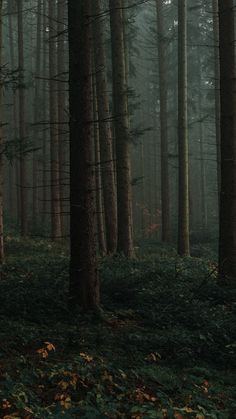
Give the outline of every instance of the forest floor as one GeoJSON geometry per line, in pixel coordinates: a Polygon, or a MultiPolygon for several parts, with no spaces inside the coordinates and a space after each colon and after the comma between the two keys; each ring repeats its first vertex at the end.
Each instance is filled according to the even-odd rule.
{"type": "Polygon", "coordinates": [[[87,418],[91,419],[122,418],[139,419],[164,418],[231,419],[236,418],[236,382],[235,367],[236,339],[236,292],[227,287],[220,288],[216,282],[217,270],[214,260],[214,252],[205,247],[193,248],[194,258],[179,259],[171,248],[165,248],[155,245],[146,245],[136,260],[130,261],[120,257],[101,260],[100,272],[102,284],[102,303],[105,319],[93,315],[72,315],[67,303],[68,279],[68,257],[64,248],[45,241],[22,240],[8,236],[7,241],[7,262],[3,269],[0,285],[0,417],[5,419],[16,418],[32,419],[37,418],[87,418]]]}

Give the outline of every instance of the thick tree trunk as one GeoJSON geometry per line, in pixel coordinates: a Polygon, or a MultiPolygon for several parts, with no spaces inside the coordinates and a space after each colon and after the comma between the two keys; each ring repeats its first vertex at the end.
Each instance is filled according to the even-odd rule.
{"type": "Polygon", "coordinates": [[[51,236],[54,241],[62,237],[61,224],[60,188],[59,158],[59,143],[57,122],[58,120],[57,95],[57,83],[55,80],[57,75],[56,72],[57,65],[56,60],[56,43],[57,27],[55,23],[56,15],[56,4],[55,0],[49,0],[49,79],[50,77],[49,86],[49,96],[50,118],[50,135],[51,181],[51,236]]]}
{"type": "Polygon", "coordinates": [[[24,69],[24,50],[23,27],[23,4],[22,0],[17,0],[18,24],[18,56],[19,78],[19,85],[18,89],[19,93],[19,135],[21,144],[20,163],[20,213],[21,235],[24,236],[27,234],[28,221],[27,204],[27,195],[26,172],[26,162],[24,152],[24,147],[26,139],[26,114],[25,93],[25,89],[24,82],[25,84],[24,69]]]}
{"type": "MultiPolygon", "coordinates": [[[[4,157],[2,152],[3,146],[3,127],[4,123],[3,116],[3,97],[2,84],[0,87],[0,263],[1,265],[4,261],[4,252],[3,229],[3,200],[4,178],[4,157]]],[[[2,0],[0,0],[0,70],[2,66],[2,54],[3,42],[2,35],[3,37],[2,31],[3,27],[2,26],[2,8],[3,4],[2,0]]]]}
{"type": "Polygon", "coordinates": [[[236,279],[236,71],[235,46],[234,0],[225,0],[219,2],[219,34],[220,56],[220,81],[221,103],[221,184],[220,207],[220,226],[219,249],[219,271],[221,280],[225,280],[228,278],[236,279]]]}
{"type": "Polygon", "coordinates": [[[91,25],[91,0],[70,0],[68,4],[69,53],[69,88],[70,122],[70,223],[71,258],[70,263],[70,296],[72,303],[86,310],[95,309],[99,306],[99,283],[97,269],[96,244],[96,224],[95,183],[95,169],[93,159],[93,126],[92,121],[93,117],[92,94],[92,68],[91,61],[92,48],[91,25]]]}
{"type": "Polygon", "coordinates": [[[118,238],[117,251],[128,257],[134,256],[133,240],[132,233],[132,213],[130,159],[130,151],[129,124],[128,109],[127,92],[125,68],[125,59],[122,14],[122,0],[117,0],[115,3],[111,0],[109,1],[110,10],[111,39],[112,49],[112,70],[113,92],[113,113],[116,143],[116,161],[117,183],[117,200],[118,222],[118,238]]]}
{"type": "Polygon", "coordinates": [[[161,208],[162,216],[162,241],[169,242],[171,237],[170,226],[170,207],[169,184],[169,176],[168,153],[168,125],[167,116],[168,112],[167,101],[167,74],[166,51],[166,45],[163,26],[163,0],[156,0],[157,18],[158,42],[158,49],[159,79],[160,101],[160,107],[161,151],[161,194],[162,210],[161,208]]]}
{"type": "Polygon", "coordinates": [[[188,162],[188,138],[187,115],[187,0],[182,0],[178,2],[178,134],[179,156],[179,201],[178,224],[178,253],[182,256],[189,255],[190,251],[189,240],[189,182],[188,169],[189,171],[188,162]]]}
{"type": "Polygon", "coordinates": [[[117,241],[117,219],[116,196],[115,184],[114,167],[112,145],[111,117],[109,103],[107,76],[106,72],[107,70],[105,48],[105,41],[103,23],[100,16],[102,11],[100,0],[93,0],[93,13],[94,17],[93,24],[94,60],[95,64],[96,86],[98,110],[99,130],[100,151],[101,163],[101,171],[105,214],[106,236],[107,248],[108,253],[113,253],[116,251],[117,241]]]}

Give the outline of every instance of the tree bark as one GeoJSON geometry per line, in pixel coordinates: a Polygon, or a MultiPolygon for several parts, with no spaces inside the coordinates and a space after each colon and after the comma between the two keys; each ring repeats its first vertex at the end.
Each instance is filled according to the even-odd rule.
{"type": "Polygon", "coordinates": [[[221,119],[221,183],[220,206],[220,224],[219,247],[219,270],[220,278],[223,282],[229,278],[235,281],[236,275],[236,71],[235,48],[235,33],[234,10],[234,4],[233,0],[225,0],[219,2],[219,27],[220,65],[221,119]]]}
{"type": "Polygon", "coordinates": [[[38,0],[37,9],[37,29],[36,44],[36,48],[35,57],[36,55],[35,64],[35,81],[34,104],[34,122],[35,126],[34,133],[34,140],[33,163],[33,187],[32,206],[33,224],[37,226],[38,208],[38,158],[39,136],[38,131],[40,126],[37,126],[37,122],[39,122],[41,116],[40,111],[38,107],[40,96],[40,84],[39,77],[41,73],[41,34],[42,30],[41,25],[41,0],[38,0]]]}
{"type": "Polygon", "coordinates": [[[182,0],[178,2],[178,136],[179,158],[179,201],[178,224],[178,251],[179,255],[184,256],[189,255],[190,251],[189,238],[189,179],[188,172],[189,168],[188,159],[188,138],[187,115],[187,0],[182,0]]]}
{"type": "MultiPolygon", "coordinates": [[[[220,106],[220,71],[219,48],[219,31],[218,0],[212,0],[213,25],[214,43],[214,79],[215,97],[215,128],[216,144],[217,166],[217,173],[218,195],[220,201],[221,177],[221,150],[220,145],[221,141],[220,134],[221,130],[220,123],[220,113],[221,115],[220,106]]],[[[218,204],[219,206],[219,201],[218,204]]]]}
{"type": "Polygon", "coordinates": [[[167,118],[168,110],[167,104],[168,105],[167,75],[166,46],[163,23],[163,0],[156,0],[157,19],[158,41],[158,49],[159,79],[160,103],[160,126],[161,148],[161,197],[162,207],[161,211],[162,215],[162,241],[166,242],[170,242],[171,237],[170,224],[170,205],[169,182],[168,146],[168,122],[167,118]]]}
{"type": "Polygon", "coordinates": [[[96,224],[95,183],[95,169],[93,159],[93,134],[92,77],[91,57],[92,51],[91,16],[91,0],[70,0],[68,4],[69,53],[69,85],[70,127],[70,240],[71,247],[70,264],[70,294],[71,302],[86,310],[95,309],[99,306],[99,283],[97,269],[96,244],[96,224]]]}
{"type": "Polygon", "coordinates": [[[65,133],[67,124],[66,123],[66,83],[65,52],[65,25],[64,21],[65,17],[65,0],[58,0],[57,7],[57,30],[58,34],[57,69],[58,87],[57,85],[58,97],[58,127],[59,163],[59,172],[60,180],[59,178],[60,188],[60,201],[61,223],[63,233],[64,235],[64,222],[65,194],[65,177],[66,147],[66,137],[65,133]]]}
{"type": "MultiPolygon", "coordinates": [[[[48,50],[48,39],[47,30],[48,24],[47,20],[48,12],[48,0],[43,0],[42,10],[43,12],[43,24],[42,22],[43,30],[43,37],[42,42],[43,46],[42,51],[43,56],[42,59],[43,91],[43,101],[42,120],[45,125],[48,118],[48,105],[47,107],[49,97],[48,94],[48,80],[47,82],[48,74],[48,59],[49,55],[48,50]]],[[[47,131],[45,131],[43,136],[42,149],[42,192],[41,197],[42,201],[41,212],[41,222],[44,229],[46,226],[48,207],[48,183],[49,183],[48,179],[47,148],[49,142],[48,139],[47,131]]]]}
{"type": "Polygon", "coordinates": [[[117,0],[115,4],[110,0],[109,4],[110,10],[111,41],[112,49],[112,72],[113,94],[113,114],[116,142],[116,161],[117,183],[117,200],[118,222],[118,238],[117,251],[128,257],[134,257],[134,252],[132,230],[132,215],[131,184],[130,153],[129,121],[128,114],[128,105],[125,66],[125,60],[122,13],[122,0],[117,0]]]}
{"type": "Polygon", "coordinates": [[[116,251],[117,241],[117,219],[116,196],[114,170],[114,166],[112,144],[111,117],[109,102],[107,77],[106,73],[107,69],[105,47],[105,41],[103,23],[101,19],[102,8],[100,0],[93,0],[93,13],[94,17],[93,22],[93,32],[94,54],[96,87],[99,128],[99,134],[101,166],[101,171],[103,191],[105,218],[106,234],[107,252],[111,254],[116,251]]]}
{"type": "MultiPolygon", "coordinates": [[[[1,81],[0,90],[0,264],[3,264],[4,260],[4,251],[3,228],[3,200],[4,178],[4,158],[2,150],[3,150],[3,141],[4,143],[3,134],[3,127],[4,123],[3,118],[3,88],[2,83],[1,81]]],[[[0,68],[2,68],[2,64],[3,42],[3,37],[2,28],[3,30],[2,21],[2,10],[3,4],[2,0],[0,0],[0,68]]]]}
{"type": "Polygon", "coordinates": [[[202,70],[201,57],[198,51],[198,84],[199,88],[198,97],[198,107],[199,129],[199,137],[200,171],[200,183],[201,195],[200,202],[201,206],[200,208],[202,228],[204,232],[206,232],[208,219],[207,208],[207,200],[208,198],[206,194],[206,175],[205,158],[204,135],[203,125],[202,116],[203,118],[202,111],[202,87],[203,89],[202,80],[202,70]]]}
{"type": "Polygon", "coordinates": [[[26,172],[26,163],[24,151],[24,148],[26,140],[26,111],[25,96],[24,57],[24,50],[23,27],[23,4],[22,0],[17,0],[18,24],[18,56],[19,78],[19,85],[18,89],[19,93],[19,109],[18,107],[19,115],[19,132],[21,149],[20,156],[20,213],[21,235],[24,236],[27,234],[28,223],[27,204],[27,195],[26,172]]]}
{"type": "MultiPolygon", "coordinates": [[[[12,195],[11,200],[12,204],[14,201],[14,194],[16,197],[16,205],[15,212],[12,212],[16,217],[18,224],[20,224],[20,202],[19,177],[19,163],[17,159],[13,164],[9,164],[9,169],[11,172],[12,181],[11,186],[11,191],[10,195],[12,195]]],[[[13,9],[11,1],[8,4],[8,29],[9,43],[10,65],[11,71],[14,71],[16,67],[16,62],[14,40],[14,34],[13,30],[12,13],[13,9]]],[[[13,107],[12,112],[13,128],[12,135],[11,139],[15,141],[18,136],[18,120],[17,115],[18,117],[17,102],[17,97],[14,91],[12,91],[12,97],[13,107]]]]}
{"type": "Polygon", "coordinates": [[[59,143],[57,122],[58,120],[57,95],[57,83],[55,80],[57,75],[56,72],[56,42],[57,28],[55,24],[56,14],[56,4],[55,0],[49,0],[49,80],[49,96],[50,118],[50,137],[51,181],[51,236],[52,240],[56,240],[62,238],[61,223],[60,189],[59,157],[59,143]]]}
{"type": "Polygon", "coordinates": [[[100,256],[105,256],[107,253],[104,223],[104,207],[103,192],[101,174],[101,160],[100,153],[99,130],[99,123],[97,122],[98,118],[97,103],[97,95],[96,88],[95,77],[93,77],[93,104],[94,126],[94,154],[95,170],[96,186],[95,190],[96,200],[97,227],[97,239],[99,252],[100,256]]]}

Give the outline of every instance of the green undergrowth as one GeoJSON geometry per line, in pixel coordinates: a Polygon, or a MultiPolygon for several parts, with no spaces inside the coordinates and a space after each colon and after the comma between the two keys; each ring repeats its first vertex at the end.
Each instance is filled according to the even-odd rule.
{"type": "Polygon", "coordinates": [[[236,349],[236,290],[231,288],[217,286],[217,267],[209,249],[205,253],[205,247],[195,246],[192,258],[179,259],[172,248],[148,243],[137,250],[137,259],[129,261],[121,257],[108,258],[100,261],[100,270],[103,316],[92,314],[72,314],[67,302],[68,290],[68,255],[63,245],[55,246],[45,240],[23,240],[7,237],[8,260],[3,269],[0,287],[0,418],[21,418],[28,419],[41,418],[88,418],[92,419],[121,418],[145,419],[152,418],[203,418],[230,419],[235,417],[236,407],[235,355],[236,349]]]}

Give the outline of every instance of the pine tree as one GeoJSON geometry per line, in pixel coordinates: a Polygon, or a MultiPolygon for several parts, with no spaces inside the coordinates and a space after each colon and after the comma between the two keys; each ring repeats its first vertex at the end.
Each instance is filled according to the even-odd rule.
{"type": "Polygon", "coordinates": [[[111,39],[112,53],[112,71],[113,93],[113,112],[116,147],[116,161],[117,183],[118,239],[117,250],[129,258],[134,255],[132,227],[131,171],[130,164],[130,144],[129,125],[128,108],[125,59],[123,22],[122,15],[122,0],[117,0],[115,3],[111,0],[109,1],[110,12],[111,39]]]}
{"type": "Polygon", "coordinates": [[[188,169],[189,171],[188,162],[188,138],[187,115],[187,37],[187,0],[182,0],[178,2],[178,134],[179,156],[179,201],[178,224],[178,253],[182,256],[189,255],[190,251],[189,240],[189,180],[188,169]]]}
{"type": "Polygon", "coordinates": [[[234,4],[233,0],[225,0],[219,2],[219,35],[220,57],[220,81],[221,103],[221,183],[220,206],[220,225],[219,248],[219,270],[221,281],[232,277],[235,281],[236,273],[236,71],[235,48],[235,39],[234,4]]]}
{"type": "Polygon", "coordinates": [[[70,243],[71,247],[70,270],[70,297],[73,304],[78,305],[84,309],[96,309],[99,305],[99,283],[97,269],[96,244],[96,223],[95,186],[95,170],[93,156],[93,133],[92,80],[92,56],[91,11],[91,0],[70,0],[68,4],[69,55],[69,93],[70,115],[70,243]]]}
{"type": "Polygon", "coordinates": [[[27,191],[26,170],[27,170],[24,150],[26,141],[26,113],[25,90],[25,79],[24,74],[25,70],[24,65],[24,45],[23,22],[23,0],[18,0],[17,3],[18,30],[18,56],[19,78],[18,95],[19,103],[18,107],[19,117],[19,134],[21,147],[20,160],[20,194],[19,192],[20,200],[20,217],[21,235],[24,236],[27,234],[28,228],[27,191]]]}
{"type": "Polygon", "coordinates": [[[100,0],[93,0],[93,13],[94,17],[93,22],[94,60],[95,66],[95,74],[97,99],[98,121],[100,149],[100,158],[103,193],[105,217],[107,252],[112,254],[116,251],[117,241],[117,215],[115,181],[115,172],[113,155],[111,121],[111,117],[108,92],[107,71],[105,41],[103,22],[101,18],[102,9],[100,0]]]}
{"type": "Polygon", "coordinates": [[[170,241],[170,209],[169,176],[168,153],[168,122],[167,118],[168,112],[167,100],[168,96],[167,83],[167,73],[166,50],[166,45],[164,31],[163,0],[156,0],[157,20],[158,42],[158,53],[159,75],[160,103],[160,124],[161,146],[161,194],[162,210],[161,208],[162,216],[162,239],[165,243],[170,241]]]}

